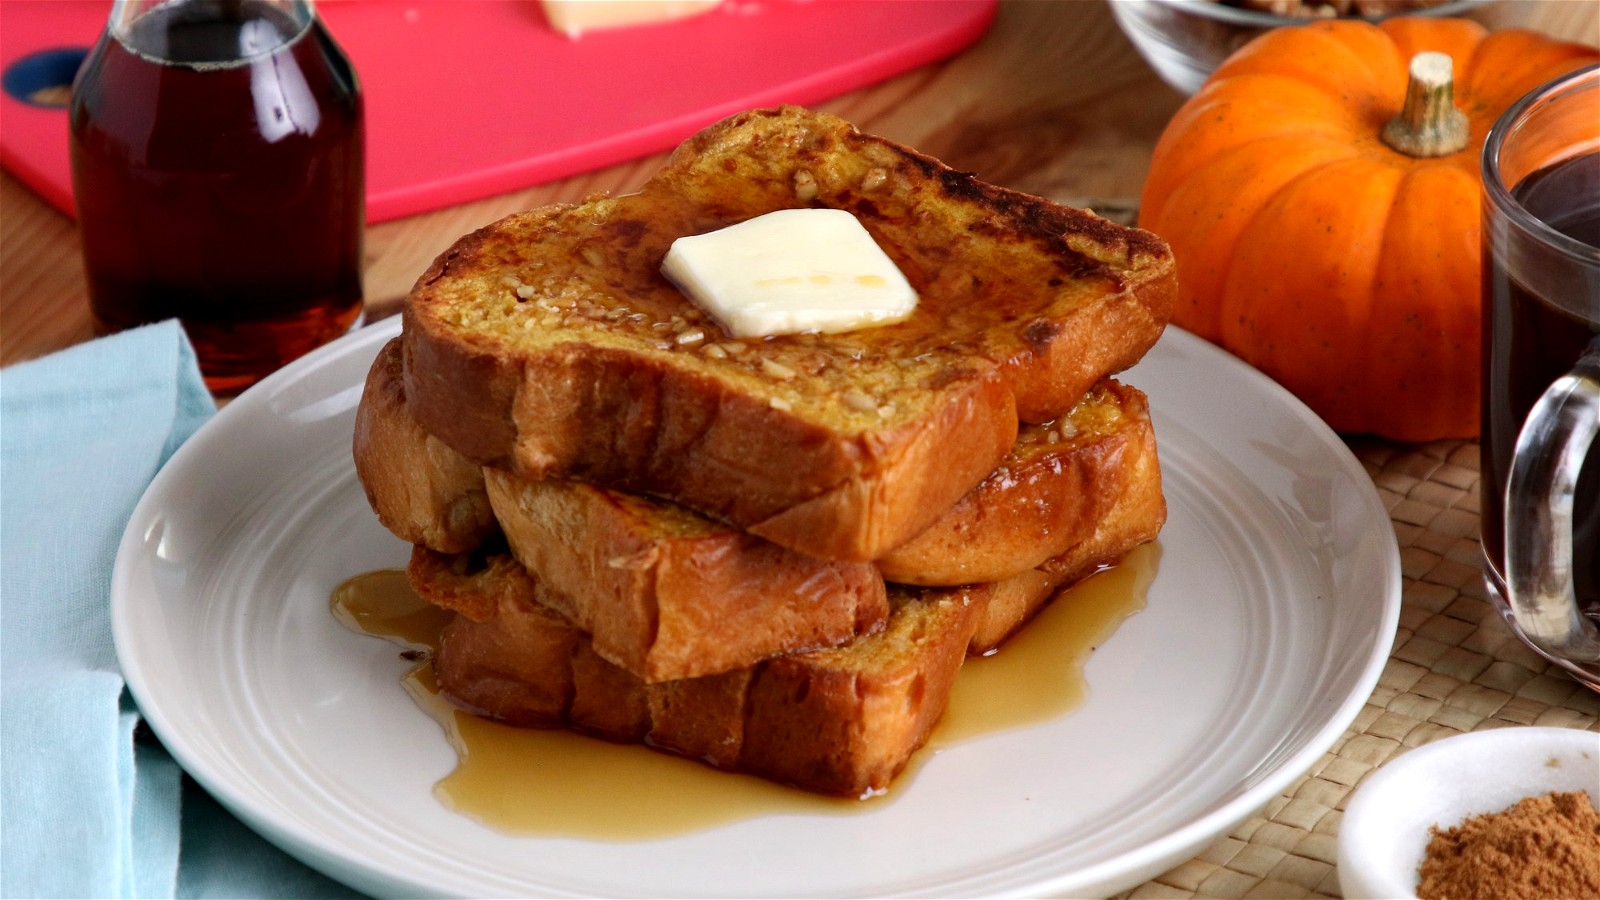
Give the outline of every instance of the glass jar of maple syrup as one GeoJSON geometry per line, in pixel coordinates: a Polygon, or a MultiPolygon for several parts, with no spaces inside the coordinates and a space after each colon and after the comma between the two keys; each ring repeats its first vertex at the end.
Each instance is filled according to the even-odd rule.
{"type": "Polygon", "coordinates": [[[69,120],[73,185],[92,313],[101,334],[167,318],[179,318],[197,352],[203,375],[213,392],[233,393],[357,325],[363,308],[361,274],[365,209],[363,101],[355,72],[306,0],[116,0],[106,28],[74,80],[69,120]]]}

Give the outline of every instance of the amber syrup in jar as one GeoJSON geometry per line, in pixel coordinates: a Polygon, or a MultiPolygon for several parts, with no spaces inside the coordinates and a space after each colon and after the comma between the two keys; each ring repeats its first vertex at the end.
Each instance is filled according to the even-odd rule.
{"type": "Polygon", "coordinates": [[[363,103],[354,70],[307,4],[246,0],[173,0],[145,7],[123,25],[114,20],[78,73],[73,89],[70,134],[73,180],[92,314],[101,333],[175,317],[185,326],[209,388],[222,394],[240,390],[284,364],[350,330],[362,311],[361,263],[365,209],[363,103]]]}

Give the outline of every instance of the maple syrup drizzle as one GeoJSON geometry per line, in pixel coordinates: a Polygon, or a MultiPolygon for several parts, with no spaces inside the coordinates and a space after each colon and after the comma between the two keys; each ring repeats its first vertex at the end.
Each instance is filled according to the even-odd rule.
{"type": "MultiPolygon", "coordinates": [[[[863,801],[827,797],[785,787],[753,776],[730,773],[635,745],[617,744],[561,729],[516,728],[481,718],[456,708],[438,692],[430,654],[451,614],[428,605],[412,592],[401,570],[380,570],[355,576],[336,588],[330,602],[335,618],[354,631],[390,640],[404,648],[403,655],[419,660],[402,679],[407,692],[442,728],[458,755],[458,767],[434,786],[434,795],[448,808],[506,833],[627,841],[683,834],[727,822],[775,813],[844,815],[881,807],[916,777],[921,751],[898,778],[890,794],[863,801]]],[[[1082,670],[1087,658],[1126,618],[1142,609],[1161,554],[1157,545],[1146,545],[1129,554],[1120,565],[1095,575],[1058,597],[995,654],[965,661],[948,709],[929,741],[929,747],[946,747],[986,733],[1042,721],[1068,712],[1082,703],[1086,692],[1082,670]]]]}

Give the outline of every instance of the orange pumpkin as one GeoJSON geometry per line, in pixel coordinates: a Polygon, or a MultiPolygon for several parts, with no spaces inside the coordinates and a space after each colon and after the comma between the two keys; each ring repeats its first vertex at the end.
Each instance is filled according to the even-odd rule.
{"type": "Polygon", "coordinates": [[[1468,20],[1399,18],[1375,26],[1361,21],[1334,21],[1271,31],[1232,55],[1175,115],[1156,147],[1141,203],[1140,224],[1170,242],[1178,264],[1180,294],[1175,323],[1229,349],[1297,394],[1335,429],[1411,441],[1476,435],[1480,427],[1480,152],[1489,126],[1517,98],[1553,77],[1600,59],[1597,50],[1524,31],[1489,32],[1468,20]],[[1460,147],[1394,149],[1382,135],[1407,102],[1408,69],[1415,54],[1439,51],[1453,59],[1454,103],[1466,117],[1460,147]]]}

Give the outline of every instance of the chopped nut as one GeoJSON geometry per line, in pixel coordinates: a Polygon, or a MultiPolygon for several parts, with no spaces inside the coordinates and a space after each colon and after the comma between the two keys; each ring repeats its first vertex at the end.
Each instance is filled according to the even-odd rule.
{"type": "Polygon", "coordinates": [[[862,391],[852,389],[845,392],[842,397],[844,404],[848,407],[858,412],[867,412],[876,410],[878,406],[877,400],[862,391]]]}
{"type": "Polygon", "coordinates": [[[801,169],[794,172],[793,181],[797,199],[806,202],[813,200],[818,196],[818,186],[815,176],[808,170],[801,169]]]}
{"type": "Polygon", "coordinates": [[[888,176],[886,170],[880,167],[874,167],[867,172],[862,181],[861,186],[862,190],[868,192],[873,191],[881,187],[886,183],[888,176]]]}
{"type": "Polygon", "coordinates": [[[515,292],[519,298],[526,300],[532,297],[536,294],[536,288],[530,285],[520,284],[515,288],[515,292]]]}
{"type": "Polygon", "coordinates": [[[885,419],[893,417],[896,412],[896,405],[889,403],[878,407],[877,411],[880,418],[885,419]]]}
{"type": "Polygon", "coordinates": [[[728,341],[721,344],[724,350],[731,355],[740,355],[747,351],[747,345],[737,341],[728,341]]]}
{"type": "Polygon", "coordinates": [[[778,397],[773,397],[769,399],[769,407],[782,411],[792,411],[792,405],[785,399],[778,397]]]}
{"type": "Polygon", "coordinates": [[[724,360],[728,358],[728,355],[719,344],[711,344],[704,347],[704,351],[705,355],[713,359],[724,360]]]}
{"type": "Polygon", "coordinates": [[[761,364],[761,371],[768,376],[783,380],[794,379],[798,374],[794,369],[770,359],[762,359],[761,364]]]}

